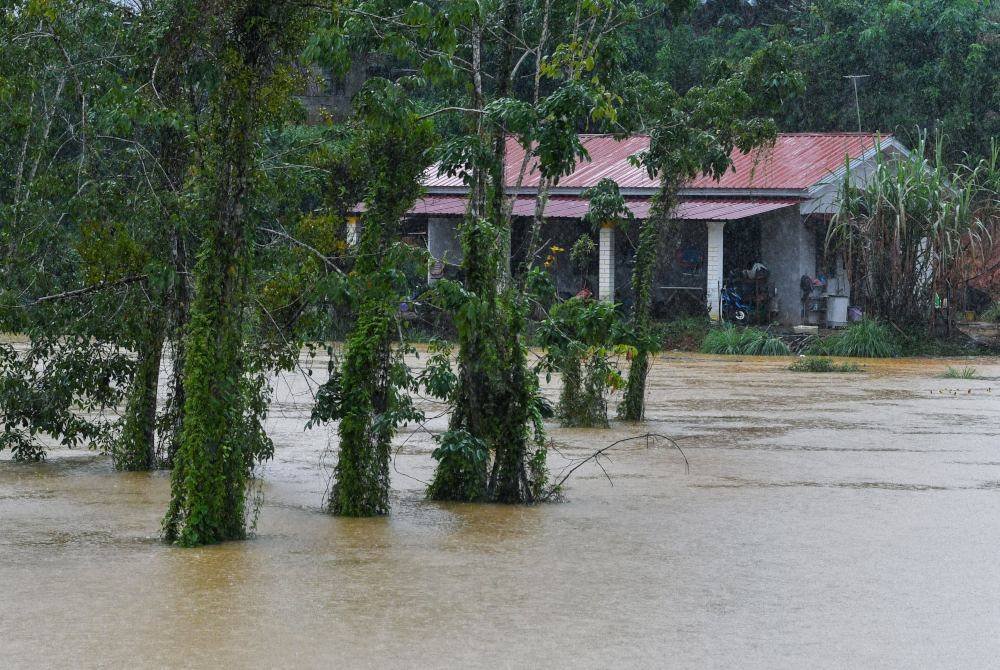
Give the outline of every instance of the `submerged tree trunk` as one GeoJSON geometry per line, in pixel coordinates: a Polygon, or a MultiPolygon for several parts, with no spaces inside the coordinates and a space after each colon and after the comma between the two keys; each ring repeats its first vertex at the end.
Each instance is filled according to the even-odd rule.
{"type": "Polygon", "coordinates": [[[358,517],[388,514],[390,481],[389,470],[391,439],[394,431],[383,421],[389,407],[391,350],[391,328],[394,317],[392,305],[373,297],[363,302],[359,310],[359,319],[347,341],[342,380],[344,413],[339,426],[340,448],[329,504],[330,511],[336,515],[358,517]]]}
{"type": "Polygon", "coordinates": [[[403,117],[384,124],[378,114],[367,120],[373,127],[362,132],[354,153],[368,158],[371,182],[365,196],[366,210],[362,220],[352,292],[357,294],[357,320],[348,336],[341,371],[323,386],[313,417],[322,422],[339,418],[340,451],[328,508],[336,515],[360,517],[387,514],[389,509],[391,442],[399,423],[407,418],[408,399],[401,396],[401,350],[393,350],[393,337],[397,331],[399,299],[396,272],[403,252],[399,240],[400,221],[420,193],[420,181],[428,161],[426,151],[431,142],[431,125],[426,121],[414,121],[417,115],[402,111],[403,117]]]}
{"type": "Polygon", "coordinates": [[[242,291],[247,269],[245,237],[240,209],[234,202],[246,192],[246,176],[238,166],[231,166],[224,176],[220,191],[220,213],[202,247],[201,257],[195,267],[196,285],[184,372],[185,418],[173,470],[171,502],[165,522],[166,538],[184,545],[196,545],[243,538],[245,534],[244,496],[248,476],[240,421],[243,410],[241,386],[243,372],[242,349],[242,291]]]}
{"type": "Polygon", "coordinates": [[[179,447],[183,423],[185,399],[184,386],[184,370],[186,359],[185,336],[189,318],[190,300],[190,293],[186,276],[187,270],[186,242],[180,225],[176,222],[172,236],[172,261],[174,280],[169,301],[169,337],[172,343],[172,360],[169,397],[166,422],[167,426],[166,447],[163,456],[163,465],[168,468],[173,466],[175,455],[179,447]]]}
{"type": "Polygon", "coordinates": [[[112,459],[117,470],[138,471],[151,470],[157,467],[155,429],[157,406],[157,392],[164,339],[162,323],[158,317],[148,320],[146,334],[137,350],[137,367],[127,401],[122,431],[113,448],[112,459]]]}
{"type": "MultiPolygon", "coordinates": [[[[396,427],[386,418],[390,409],[392,352],[391,343],[398,301],[384,266],[402,211],[393,211],[386,217],[379,216],[380,208],[376,205],[374,211],[364,218],[358,249],[358,262],[354,272],[366,282],[357,312],[358,318],[345,344],[344,362],[339,380],[341,400],[339,432],[339,456],[329,503],[329,510],[335,515],[360,517],[388,514],[390,482],[389,467],[391,443],[396,427]]],[[[380,193],[383,197],[393,198],[394,194],[380,193]]]]}
{"type": "Polygon", "coordinates": [[[264,116],[265,99],[281,33],[290,9],[286,4],[253,0],[231,7],[232,17],[217,17],[224,30],[218,56],[221,78],[213,103],[209,166],[211,202],[204,239],[195,268],[195,292],[190,315],[184,367],[184,421],[172,476],[172,497],[164,523],[166,540],[190,547],[246,537],[245,498],[250,469],[246,452],[250,438],[246,421],[244,330],[245,295],[250,271],[247,210],[255,163],[256,142],[264,116]]]}
{"type": "Polygon", "coordinates": [[[635,257],[632,284],[634,298],[632,320],[633,335],[635,339],[635,351],[630,366],[627,384],[623,400],[618,410],[619,418],[628,421],[641,421],[644,416],[646,381],[650,364],[650,355],[655,351],[651,329],[651,317],[653,278],[661,236],[665,235],[672,241],[676,236],[676,222],[669,219],[675,204],[678,185],[671,181],[664,180],[649,217],[642,221],[635,257]]]}
{"type": "MultiPolygon", "coordinates": [[[[456,321],[459,333],[459,390],[450,427],[451,431],[467,431],[478,444],[484,445],[492,459],[453,454],[441,460],[429,492],[432,498],[456,500],[488,500],[511,503],[531,502],[532,494],[527,470],[530,409],[533,392],[523,344],[524,308],[510,279],[509,246],[510,224],[505,189],[506,135],[502,127],[478,128],[483,143],[490,148],[490,157],[475,165],[470,212],[462,226],[463,268],[470,302],[456,321]]],[[[500,46],[499,60],[493,71],[496,83],[495,99],[504,99],[510,92],[514,45],[512,39],[520,22],[521,4],[516,0],[504,0],[501,9],[501,32],[506,41],[500,46]]],[[[484,107],[480,71],[480,43],[477,39],[473,53],[473,73],[476,107],[484,107]]]]}

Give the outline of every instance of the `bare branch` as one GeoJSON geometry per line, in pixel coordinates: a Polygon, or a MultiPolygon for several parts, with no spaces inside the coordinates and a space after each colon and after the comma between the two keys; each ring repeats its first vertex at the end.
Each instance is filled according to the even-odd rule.
{"type": "Polygon", "coordinates": [[[662,440],[667,442],[681,454],[685,463],[685,473],[690,473],[690,465],[686,455],[674,439],[661,434],[648,433],[640,435],[621,439],[597,450],[588,456],[578,461],[542,496],[541,500],[548,500],[559,491],[561,487],[575,471],[590,461],[595,461],[607,477],[609,475],[599,460],[606,452],[622,444],[638,440],[645,440],[647,448],[662,440]]]}
{"type": "Polygon", "coordinates": [[[71,299],[103,290],[131,284],[147,280],[147,275],[143,274],[141,275],[134,275],[111,281],[102,281],[90,286],[61,293],[42,297],[35,300],[32,305],[59,300],[71,299]]]}

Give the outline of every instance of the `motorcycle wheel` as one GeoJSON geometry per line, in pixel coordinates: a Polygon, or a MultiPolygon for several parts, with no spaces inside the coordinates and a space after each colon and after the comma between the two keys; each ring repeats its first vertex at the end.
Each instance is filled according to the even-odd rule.
{"type": "Polygon", "coordinates": [[[737,309],[732,312],[731,316],[733,321],[738,324],[742,324],[746,323],[747,319],[747,312],[741,309],[737,309]]]}

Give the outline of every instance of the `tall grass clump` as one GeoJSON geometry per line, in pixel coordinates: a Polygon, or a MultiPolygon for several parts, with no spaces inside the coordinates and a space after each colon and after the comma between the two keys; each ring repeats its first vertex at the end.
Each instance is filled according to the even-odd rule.
{"type": "Polygon", "coordinates": [[[787,345],[779,338],[765,331],[754,328],[739,328],[731,324],[727,324],[719,328],[709,331],[702,344],[701,351],[705,353],[731,355],[745,355],[768,356],[787,355],[791,353],[787,345]]]}
{"type": "Polygon", "coordinates": [[[948,379],[977,379],[977,370],[975,367],[969,366],[958,368],[949,365],[945,372],[941,376],[948,379]]]}
{"type": "Polygon", "coordinates": [[[889,327],[882,322],[872,319],[864,319],[851,325],[844,331],[816,342],[808,349],[811,355],[874,358],[891,358],[900,356],[900,346],[889,327]]]}
{"type": "Polygon", "coordinates": [[[827,247],[844,253],[852,283],[865,313],[901,327],[930,322],[934,294],[947,294],[948,287],[962,285],[968,270],[982,254],[983,244],[997,224],[997,200],[995,186],[998,172],[996,156],[973,167],[952,168],[944,161],[941,141],[931,149],[923,136],[917,147],[907,155],[877,153],[875,168],[859,187],[848,170],[841,192],[839,207],[828,231],[827,247]]]}

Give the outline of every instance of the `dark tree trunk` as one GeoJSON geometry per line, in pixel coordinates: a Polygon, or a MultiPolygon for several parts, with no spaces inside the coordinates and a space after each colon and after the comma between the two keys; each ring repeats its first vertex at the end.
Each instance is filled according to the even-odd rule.
{"type": "Polygon", "coordinates": [[[133,471],[153,470],[157,467],[155,433],[157,405],[157,393],[163,341],[163,330],[160,318],[152,318],[147,323],[147,335],[140,344],[137,351],[137,368],[128,397],[122,431],[114,447],[112,455],[115,467],[120,470],[133,471]]]}
{"type": "Polygon", "coordinates": [[[246,537],[245,500],[249,469],[245,388],[244,317],[246,288],[250,272],[247,209],[255,164],[256,141],[264,120],[265,94],[291,8],[285,3],[251,0],[232,7],[232,15],[218,21],[225,31],[217,47],[221,81],[212,108],[209,167],[211,195],[207,228],[195,270],[195,293],[191,308],[184,365],[184,420],[172,478],[172,498],[164,523],[166,539],[189,547],[246,537]]]}

